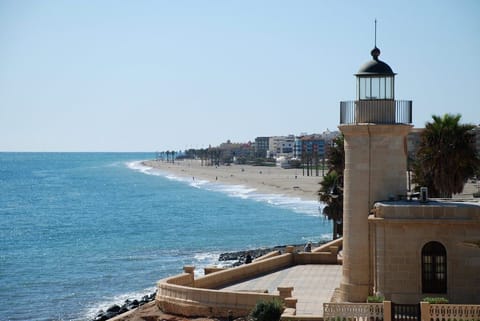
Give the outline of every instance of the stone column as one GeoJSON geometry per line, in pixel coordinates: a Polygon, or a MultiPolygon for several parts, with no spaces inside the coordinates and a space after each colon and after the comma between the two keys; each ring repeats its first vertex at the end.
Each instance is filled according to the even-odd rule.
{"type": "Polygon", "coordinates": [[[342,300],[348,302],[365,302],[373,287],[371,252],[369,236],[368,214],[376,201],[385,200],[406,194],[406,136],[411,129],[410,125],[397,124],[391,125],[361,124],[339,126],[345,138],[344,205],[343,220],[344,224],[343,249],[343,273],[341,287],[342,300]]]}

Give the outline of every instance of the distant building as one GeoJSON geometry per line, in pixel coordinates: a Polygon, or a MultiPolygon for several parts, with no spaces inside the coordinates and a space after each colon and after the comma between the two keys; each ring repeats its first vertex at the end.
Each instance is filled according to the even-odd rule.
{"type": "Polygon", "coordinates": [[[420,144],[421,138],[421,134],[424,130],[424,128],[412,128],[408,135],[407,136],[407,143],[408,159],[412,161],[416,159],[416,154],[418,150],[420,144]]]}
{"type": "Polygon", "coordinates": [[[475,134],[475,144],[477,153],[480,157],[480,125],[473,129],[473,131],[475,134]]]}
{"type": "Polygon", "coordinates": [[[294,157],[300,159],[305,154],[311,155],[316,154],[319,158],[323,158],[325,155],[326,146],[326,142],[322,135],[316,134],[311,134],[313,135],[308,135],[295,138],[294,153],[294,157]]]}
{"type": "Polygon", "coordinates": [[[235,162],[236,159],[241,158],[246,158],[250,157],[253,151],[253,145],[251,142],[245,143],[233,143],[228,140],[228,141],[219,145],[219,149],[221,150],[222,154],[222,162],[235,162]]]}
{"type": "MultiPolygon", "coordinates": [[[[416,156],[416,154],[420,145],[421,137],[422,132],[426,129],[424,128],[413,128],[409,134],[407,136],[407,147],[408,155],[409,159],[414,160],[415,160],[416,156]]],[[[477,153],[478,154],[480,155],[480,126],[476,126],[472,131],[475,135],[475,142],[474,142],[477,153]]]]}
{"type": "Polygon", "coordinates": [[[269,157],[292,157],[293,155],[295,140],[295,135],[290,135],[288,136],[274,136],[270,137],[269,142],[269,157]]]}
{"type": "Polygon", "coordinates": [[[270,137],[256,137],[255,140],[255,144],[254,149],[255,157],[263,158],[267,157],[267,152],[269,149],[269,141],[270,137]]]}

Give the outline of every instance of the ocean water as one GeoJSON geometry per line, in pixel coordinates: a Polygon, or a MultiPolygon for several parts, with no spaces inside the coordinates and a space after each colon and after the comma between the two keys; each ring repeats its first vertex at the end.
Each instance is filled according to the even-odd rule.
{"type": "Polygon", "coordinates": [[[0,153],[0,303],[0,320],[90,320],[99,309],[104,309],[115,303],[120,304],[127,298],[138,298],[154,291],[156,281],[167,276],[181,273],[183,265],[194,264],[199,274],[204,266],[217,263],[218,255],[223,252],[289,244],[297,244],[331,238],[331,224],[320,215],[319,203],[281,196],[260,194],[243,186],[230,186],[204,181],[192,181],[142,166],[140,160],[153,159],[154,153],[0,153]]]}

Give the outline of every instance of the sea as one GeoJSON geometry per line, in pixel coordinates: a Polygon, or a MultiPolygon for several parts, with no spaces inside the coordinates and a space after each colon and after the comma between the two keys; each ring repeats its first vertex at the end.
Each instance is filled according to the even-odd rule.
{"type": "Polygon", "coordinates": [[[224,185],[214,182],[186,179],[142,165],[142,161],[155,158],[155,153],[0,153],[0,320],[92,320],[98,311],[114,304],[121,304],[127,299],[137,299],[154,292],[156,282],[165,277],[182,273],[183,265],[195,265],[198,277],[205,266],[226,264],[218,261],[219,253],[331,239],[331,224],[321,214],[322,205],[315,201],[307,201],[287,196],[262,194],[245,186],[224,185]]]}

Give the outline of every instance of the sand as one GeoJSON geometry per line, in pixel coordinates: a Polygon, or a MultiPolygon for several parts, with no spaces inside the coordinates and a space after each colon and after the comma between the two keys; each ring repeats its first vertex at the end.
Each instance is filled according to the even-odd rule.
{"type": "Polygon", "coordinates": [[[318,200],[318,190],[321,188],[319,184],[322,179],[322,173],[320,169],[318,177],[314,171],[312,176],[303,175],[302,169],[283,169],[279,167],[252,166],[246,165],[214,166],[202,166],[201,162],[197,160],[181,160],[174,163],[159,161],[145,161],[144,165],[151,167],[179,176],[193,180],[205,180],[222,184],[239,185],[249,188],[255,189],[256,192],[264,194],[277,194],[290,197],[297,197],[303,200],[318,200]]]}

